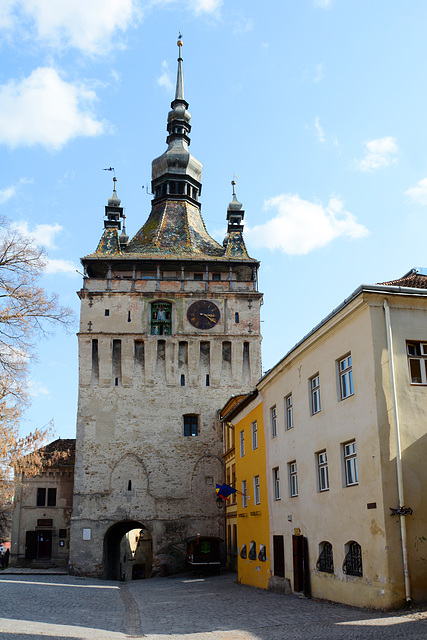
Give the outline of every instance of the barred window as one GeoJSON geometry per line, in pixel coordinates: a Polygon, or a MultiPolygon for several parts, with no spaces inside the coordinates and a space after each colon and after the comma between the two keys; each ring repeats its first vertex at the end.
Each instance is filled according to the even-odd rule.
{"type": "Polygon", "coordinates": [[[348,575],[362,577],[363,575],[362,559],[362,555],[361,546],[355,541],[349,541],[345,546],[345,553],[346,551],[345,559],[343,565],[343,569],[344,573],[348,575]]]}
{"type": "Polygon", "coordinates": [[[316,564],[316,568],[320,571],[330,573],[334,573],[333,555],[333,551],[332,544],[326,541],[324,541],[319,544],[319,556],[316,564]]]}

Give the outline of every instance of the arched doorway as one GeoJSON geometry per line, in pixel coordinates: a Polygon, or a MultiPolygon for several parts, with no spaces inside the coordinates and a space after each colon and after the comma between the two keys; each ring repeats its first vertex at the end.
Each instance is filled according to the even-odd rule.
{"type": "Polygon", "coordinates": [[[121,521],[111,526],[107,531],[104,537],[103,559],[104,563],[104,577],[113,580],[128,580],[150,578],[152,566],[152,541],[150,533],[142,523],[137,521],[121,521]]]}

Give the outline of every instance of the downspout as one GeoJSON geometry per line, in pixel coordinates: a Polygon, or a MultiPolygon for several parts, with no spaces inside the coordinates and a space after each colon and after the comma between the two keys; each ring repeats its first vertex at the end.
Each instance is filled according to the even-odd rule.
{"type": "MultiPolygon", "coordinates": [[[[401,448],[397,398],[395,377],[393,353],[393,347],[391,323],[389,306],[387,300],[383,300],[385,314],[387,341],[389,356],[389,363],[392,398],[395,428],[396,450],[396,463],[399,509],[405,506],[401,448]]],[[[410,583],[408,565],[407,536],[405,516],[399,514],[402,552],[404,571],[405,597],[408,604],[411,600],[410,583]]]]}

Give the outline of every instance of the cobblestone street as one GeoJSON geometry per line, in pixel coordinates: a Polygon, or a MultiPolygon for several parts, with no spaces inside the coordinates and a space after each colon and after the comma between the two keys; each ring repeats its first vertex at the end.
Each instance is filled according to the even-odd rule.
{"type": "Polygon", "coordinates": [[[236,583],[236,574],[230,574],[202,579],[190,579],[183,576],[122,583],[67,576],[4,575],[0,576],[0,640],[50,640],[62,638],[106,640],[120,640],[131,637],[144,637],[151,640],[292,640],[362,638],[383,640],[405,638],[424,640],[427,636],[427,610],[415,608],[409,612],[379,613],[254,589],[236,583]]]}

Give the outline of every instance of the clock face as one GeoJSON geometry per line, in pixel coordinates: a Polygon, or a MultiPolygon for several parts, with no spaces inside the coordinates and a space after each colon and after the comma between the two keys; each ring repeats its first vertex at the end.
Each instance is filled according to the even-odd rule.
{"type": "Polygon", "coordinates": [[[220,312],[218,307],[213,302],[205,300],[200,300],[191,304],[187,312],[187,317],[190,323],[196,328],[205,330],[214,327],[220,319],[220,312]]]}

